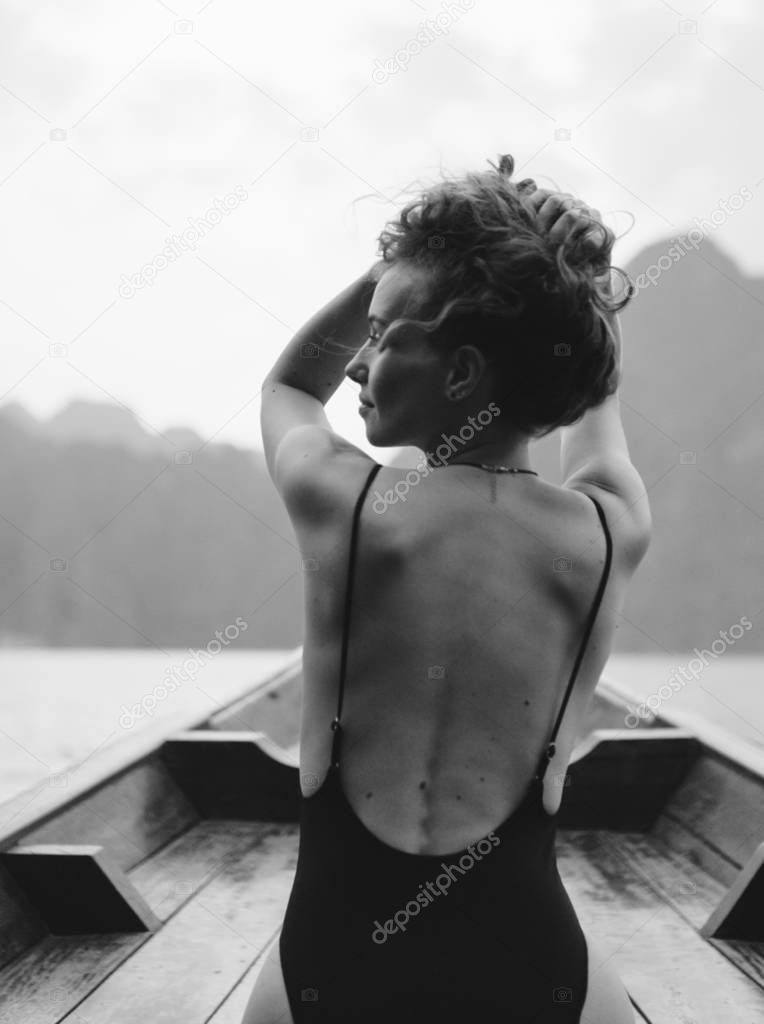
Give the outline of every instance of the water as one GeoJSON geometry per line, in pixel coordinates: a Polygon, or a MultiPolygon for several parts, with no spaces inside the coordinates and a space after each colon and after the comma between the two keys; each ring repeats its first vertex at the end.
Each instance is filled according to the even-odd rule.
{"type": "MultiPolygon", "coordinates": [[[[154,730],[158,736],[171,729],[174,721],[192,713],[207,716],[282,666],[294,652],[225,650],[193,670],[187,650],[171,650],[168,655],[149,650],[49,649],[6,649],[0,652],[0,802],[103,749],[135,735],[137,730],[154,730]],[[175,678],[177,687],[140,718],[124,713],[148,696],[170,678],[175,678]]],[[[653,694],[665,712],[691,712],[757,747],[764,750],[764,657],[724,654],[705,665],[691,662],[692,656],[612,655],[603,675],[628,686],[640,700],[653,694]],[[678,669],[697,671],[697,678],[684,682],[678,669]]]]}
{"type": "Polygon", "coordinates": [[[0,803],[59,772],[115,744],[128,741],[140,731],[165,735],[179,722],[198,712],[199,719],[211,714],[275,672],[295,653],[283,651],[235,651],[224,649],[213,657],[190,658],[189,649],[169,650],[167,655],[155,650],[71,648],[5,649],[0,654],[0,803]]]}
{"type": "MultiPolygon", "coordinates": [[[[715,657],[713,652],[703,649],[704,659],[688,654],[668,657],[664,655],[612,655],[603,674],[624,685],[641,700],[651,697],[651,703],[660,715],[688,714],[722,732],[730,733],[764,752],[764,657],[755,655],[741,655],[725,652],[715,657]]],[[[625,723],[629,728],[633,721],[625,723]]]]}

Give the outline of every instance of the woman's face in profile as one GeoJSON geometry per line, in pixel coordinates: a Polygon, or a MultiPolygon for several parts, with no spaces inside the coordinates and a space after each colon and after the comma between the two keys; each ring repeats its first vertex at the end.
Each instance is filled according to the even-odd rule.
{"type": "Polygon", "coordinates": [[[428,438],[438,434],[437,425],[443,417],[447,406],[444,391],[447,369],[444,361],[422,331],[405,324],[390,325],[399,316],[415,317],[427,283],[425,272],[396,263],[383,274],[376,287],[369,308],[369,335],[364,345],[347,365],[345,374],[361,387],[359,413],[365,421],[367,441],[378,447],[413,445],[424,448],[428,438]]]}

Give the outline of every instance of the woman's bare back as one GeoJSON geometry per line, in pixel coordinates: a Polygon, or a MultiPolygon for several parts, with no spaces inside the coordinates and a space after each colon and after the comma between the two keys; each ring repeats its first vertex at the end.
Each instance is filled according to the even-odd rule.
{"type": "MultiPolygon", "coordinates": [[[[373,502],[402,477],[399,471],[382,469],[364,508],[355,571],[346,692],[343,707],[343,788],[360,821],[386,844],[413,853],[445,853],[467,846],[509,816],[519,803],[545,743],[577,655],[605,561],[605,541],[594,504],[582,493],[550,485],[536,477],[513,476],[500,481],[494,496],[482,472],[454,467],[420,482],[418,492],[377,512],[373,502]]],[[[329,758],[329,723],[336,707],[349,532],[346,517],[322,515],[315,524],[296,521],[302,553],[309,565],[301,758],[302,790],[308,797],[322,784],[329,758]]],[[[589,699],[610,649],[617,613],[630,572],[618,559],[618,497],[597,494],[615,542],[608,583],[558,738],[557,754],[546,776],[544,803],[549,814],[559,806],[564,771],[589,699]]],[[[581,1024],[633,1024],[633,1011],[618,975],[587,936],[588,984],[581,1024]]],[[[242,1024],[289,1024],[291,1019],[276,941],[269,952],[242,1024]]]]}
{"type": "MultiPolygon", "coordinates": [[[[366,500],[360,525],[343,715],[344,752],[343,788],[362,824],[389,845],[414,853],[444,853],[465,847],[506,818],[520,802],[546,742],[577,656],[605,562],[605,539],[594,504],[584,493],[552,485],[535,476],[514,474],[498,478],[494,504],[487,471],[456,465],[436,469],[383,508],[385,496],[406,474],[383,466],[366,500]]],[[[347,466],[348,491],[343,512],[296,524],[301,550],[311,571],[306,574],[306,632],[304,648],[304,705],[301,739],[301,787],[308,797],[320,786],[328,766],[331,737],[328,727],[336,708],[351,509],[370,462],[347,466]]],[[[613,535],[613,561],[606,589],[566,713],[545,783],[545,807],[550,814],[558,808],[569,754],[581,729],[585,710],[611,648],[616,619],[630,572],[619,557],[618,497],[596,490],[613,535]]]]}

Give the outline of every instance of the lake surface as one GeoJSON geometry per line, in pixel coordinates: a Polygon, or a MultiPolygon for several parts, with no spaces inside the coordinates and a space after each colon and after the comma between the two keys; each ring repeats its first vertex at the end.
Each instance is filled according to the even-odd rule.
{"type": "MultiPolygon", "coordinates": [[[[612,655],[602,675],[623,685],[643,701],[650,697],[650,706],[656,706],[658,716],[663,712],[670,716],[678,713],[707,723],[719,731],[730,733],[764,752],[764,657],[726,652],[717,657],[705,650],[705,661],[691,653],[669,657],[662,655],[612,655]]],[[[626,722],[628,728],[634,723],[626,722]]]]}
{"type": "Polygon", "coordinates": [[[167,652],[140,649],[8,648],[0,650],[0,803],[115,744],[126,742],[140,730],[165,735],[175,722],[197,712],[200,719],[215,712],[269,675],[277,672],[293,652],[281,650],[233,651],[226,649],[212,657],[191,658],[188,649],[171,649],[167,652]]]}
{"type": "MultiPolygon", "coordinates": [[[[187,649],[162,652],[127,649],[7,649],[0,650],[0,798],[1,802],[141,730],[168,731],[175,719],[197,711],[200,718],[212,713],[279,668],[294,651],[225,651],[192,667],[187,649]]],[[[612,655],[603,676],[625,686],[640,700],[650,697],[659,711],[690,713],[764,751],[764,658],[726,653],[705,665],[690,652],[686,656],[612,655]]]]}

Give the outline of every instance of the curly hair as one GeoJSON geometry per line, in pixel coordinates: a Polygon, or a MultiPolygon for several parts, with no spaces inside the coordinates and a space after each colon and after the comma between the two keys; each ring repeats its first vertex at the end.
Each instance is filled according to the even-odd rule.
{"type": "Polygon", "coordinates": [[[469,342],[481,350],[494,373],[494,397],[514,428],[536,439],[579,420],[587,410],[602,403],[618,387],[615,345],[603,314],[623,309],[635,292],[631,280],[620,268],[612,268],[627,278],[626,296],[615,300],[609,289],[609,255],[616,236],[602,224],[558,242],[549,241],[548,233],[537,225],[536,211],[527,199],[537,188],[532,178],[512,183],[513,156],[501,155],[490,171],[470,173],[461,178],[446,178],[408,203],[378,236],[378,252],[383,256],[372,272],[375,281],[395,263],[426,270],[428,284],[414,307],[418,318],[402,317],[395,320],[417,326],[444,352],[469,342]]]}

